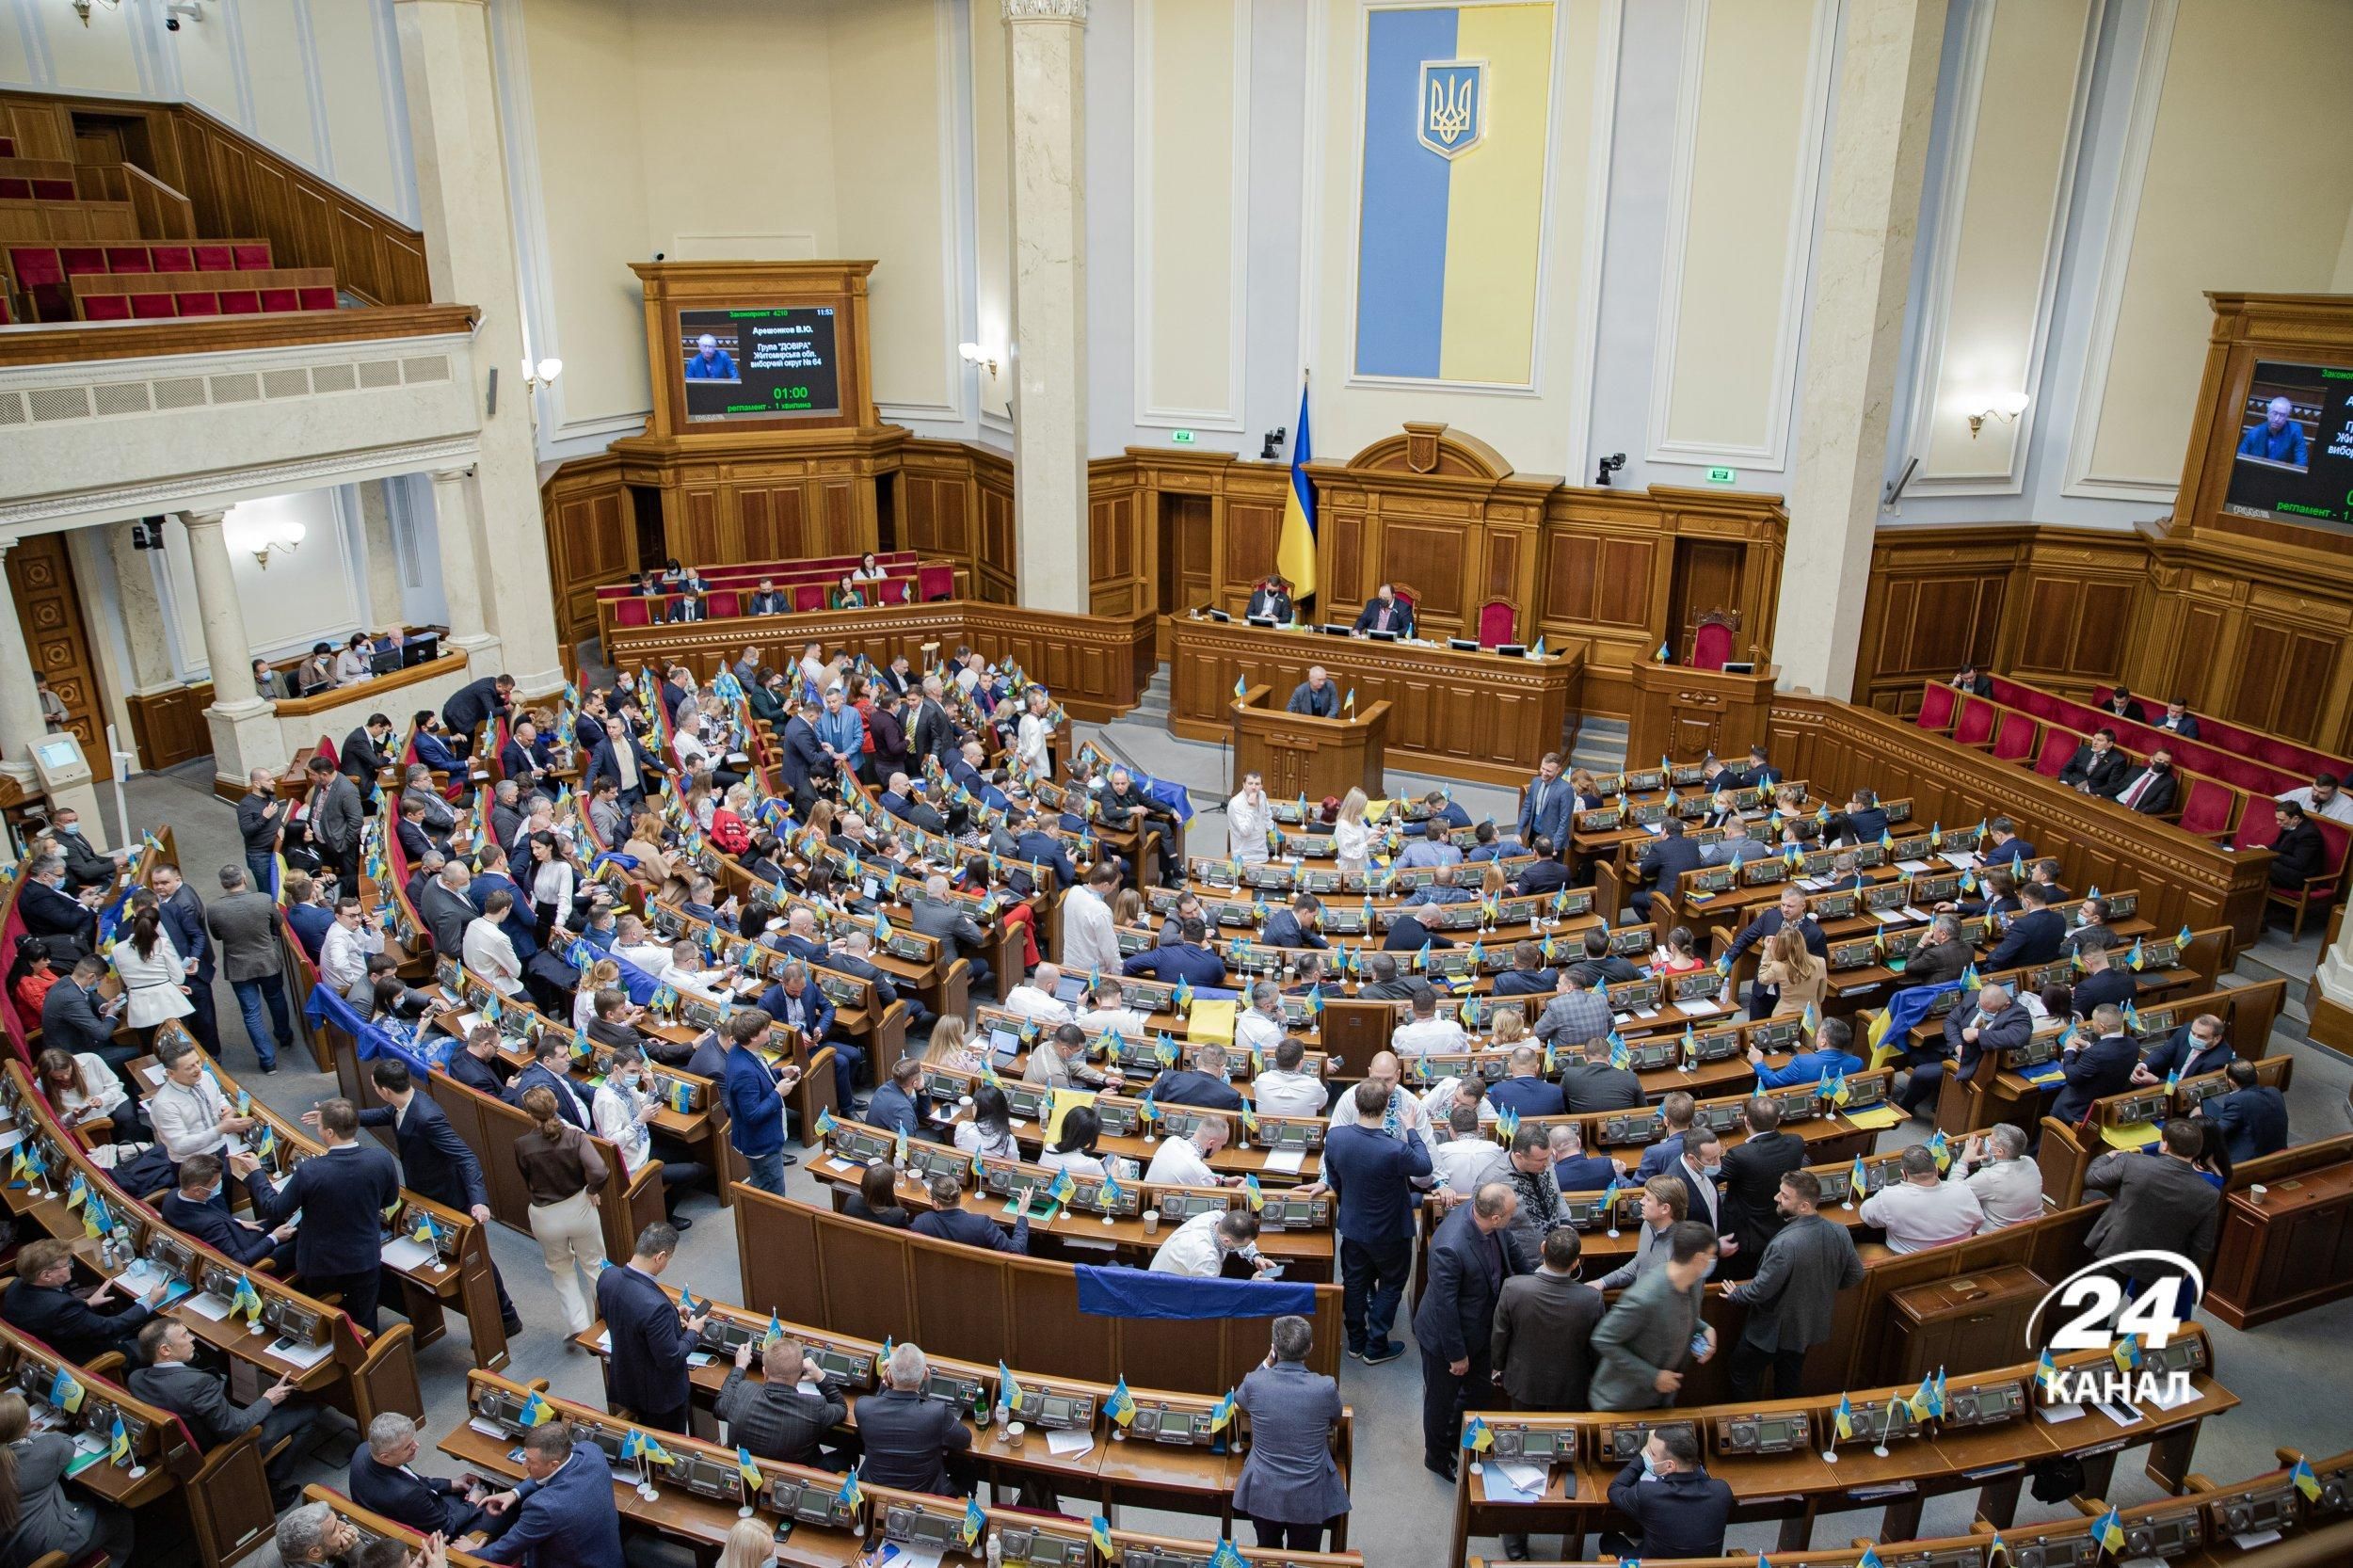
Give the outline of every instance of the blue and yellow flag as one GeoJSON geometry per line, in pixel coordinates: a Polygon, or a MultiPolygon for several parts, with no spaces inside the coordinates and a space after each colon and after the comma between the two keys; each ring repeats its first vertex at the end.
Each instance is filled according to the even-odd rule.
{"type": "Polygon", "coordinates": [[[657,1436],[648,1432],[643,1437],[641,1447],[641,1456],[650,1463],[668,1466],[676,1464],[676,1459],[660,1442],[657,1436]]]}
{"type": "Polygon", "coordinates": [[[986,1513],[977,1500],[977,1495],[968,1496],[961,1529],[962,1540],[968,1546],[977,1544],[987,1525],[986,1513]]]}
{"type": "Polygon", "coordinates": [[[1835,1437],[1841,1440],[1852,1437],[1856,1431],[1856,1420],[1849,1398],[1843,1395],[1833,1414],[1833,1425],[1835,1437]]]}
{"type": "Polygon", "coordinates": [[[859,1465],[854,1465],[853,1469],[846,1475],[835,1496],[835,1501],[845,1506],[854,1512],[861,1505],[863,1496],[859,1477],[859,1465]]]}
{"type": "Polygon", "coordinates": [[[534,1428],[546,1423],[553,1418],[553,1409],[537,1391],[533,1391],[528,1396],[519,1414],[520,1424],[526,1428],[534,1428]]]}
{"type": "Polygon", "coordinates": [[[781,1339],[784,1336],[783,1327],[776,1312],[772,1308],[772,1314],[765,1332],[764,1342],[781,1339]]]}
{"type": "Polygon", "coordinates": [[[48,1393],[48,1403],[70,1414],[80,1412],[86,1394],[85,1388],[61,1367],[54,1378],[48,1393]]]}
{"type": "Polygon", "coordinates": [[[830,1134],[838,1125],[829,1109],[821,1107],[816,1121],[814,1130],[818,1138],[823,1139],[830,1134]]]}
{"type": "Polygon", "coordinates": [[[1494,1435],[1481,1416],[1474,1415],[1466,1419],[1462,1430],[1461,1446],[1465,1450],[1482,1454],[1494,1446],[1494,1435]]]}
{"type": "Polygon", "coordinates": [[[753,1457],[746,1448],[739,1445],[736,1449],[736,1457],[738,1471],[751,1493],[756,1495],[763,1484],[763,1478],[753,1457]]]}
{"type": "Polygon", "coordinates": [[[997,1365],[1000,1381],[1000,1404],[1005,1408],[1017,1411],[1023,1406],[1025,1393],[1001,1358],[997,1365]]]}
{"type": "Polygon", "coordinates": [[[1047,1198],[1052,1203],[1067,1205],[1076,1193],[1075,1179],[1067,1168],[1062,1168],[1057,1170],[1046,1190],[1047,1198]]]}
{"type": "Polygon", "coordinates": [[[1263,1209],[1265,1203],[1264,1195],[1255,1173],[1245,1176],[1244,1188],[1244,1194],[1250,1212],[1257,1213],[1263,1209]]]}
{"type": "Polygon", "coordinates": [[[2320,1496],[2322,1489],[2315,1473],[2307,1461],[2299,1458],[2292,1468],[2290,1480],[2294,1489],[2308,1501],[2317,1501],[2320,1496]]]}
{"type": "Polygon", "coordinates": [[[113,1417],[110,1427],[108,1453],[110,1462],[119,1466],[130,1467],[134,1459],[132,1445],[125,1424],[119,1414],[113,1417]]]}
{"type": "Polygon", "coordinates": [[[240,1273],[232,1300],[232,1311],[243,1311],[250,1321],[259,1321],[263,1309],[263,1299],[247,1275],[240,1273]]]}
{"type": "Polygon", "coordinates": [[[1229,1389],[1217,1402],[1211,1413],[1209,1429],[1214,1432],[1223,1431],[1231,1422],[1237,1406],[1235,1391],[1229,1389]]]}
{"type": "Polygon", "coordinates": [[[1115,1556],[1114,1545],[1112,1539],[1110,1524],[1104,1516],[1098,1514],[1089,1517],[1089,1535],[1091,1544],[1106,1560],[1115,1556]]]}
{"type": "Polygon", "coordinates": [[[2121,1552],[2125,1545],[2126,1536],[2121,1522],[2121,1512],[2112,1504],[2093,1527],[2092,1538],[2105,1549],[2111,1553],[2121,1552]]]}
{"type": "Polygon", "coordinates": [[[2128,1334],[2115,1343],[2111,1350],[2111,1358],[2120,1372],[2128,1374],[2141,1368],[2143,1357],[2137,1336],[2128,1334]]]}
{"type": "Polygon", "coordinates": [[[1219,1539],[1209,1560],[1209,1568],[1249,1568],[1249,1563],[1230,1539],[1219,1539]]]}
{"type": "Polygon", "coordinates": [[[1290,584],[1294,603],[1318,592],[1316,547],[1316,502],[1313,485],[1305,466],[1312,460],[1308,389],[1304,381],[1291,451],[1289,486],[1286,495],[1276,553],[1276,568],[1290,584]]]}
{"type": "Polygon", "coordinates": [[[2048,1393],[2055,1392],[2058,1375],[2057,1368],[2053,1352],[2046,1348],[2041,1353],[2035,1372],[2036,1385],[2048,1393]]]}
{"type": "Polygon", "coordinates": [[[1135,1418],[1136,1409],[1134,1400],[1122,1375],[1105,1402],[1103,1414],[1115,1424],[1123,1428],[1129,1426],[1135,1418]]]}

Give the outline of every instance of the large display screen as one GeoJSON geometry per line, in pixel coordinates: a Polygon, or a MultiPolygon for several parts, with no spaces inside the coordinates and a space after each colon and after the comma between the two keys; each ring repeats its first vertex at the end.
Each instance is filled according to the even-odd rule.
{"type": "Polygon", "coordinates": [[[2241,411],[2230,481],[2223,509],[2231,515],[2353,528],[2353,368],[2257,362],[2241,411]]]}
{"type": "Polygon", "coordinates": [[[685,417],[688,423],[837,415],[840,412],[840,375],[836,358],[835,310],[831,306],[753,309],[683,310],[679,314],[685,417]]]}

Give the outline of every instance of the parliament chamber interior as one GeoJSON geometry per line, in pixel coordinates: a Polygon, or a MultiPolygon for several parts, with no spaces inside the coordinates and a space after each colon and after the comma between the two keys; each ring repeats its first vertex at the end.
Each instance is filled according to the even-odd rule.
{"type": "Polygon", "coordinates": [[[0,40],[0,1568],[1340,1568],[1519,1562],[1662,1568],[2292,1568],[2353,1561],[2353,7],[2302,0],[15,0],[0,40]]]}

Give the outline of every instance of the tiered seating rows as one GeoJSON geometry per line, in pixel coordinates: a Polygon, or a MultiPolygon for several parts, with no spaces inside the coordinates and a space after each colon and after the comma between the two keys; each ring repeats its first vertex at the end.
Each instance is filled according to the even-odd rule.
{"type": "Polygon", "coordinates": [[[76,276],[71,281],[75,317],[92,321],[159,318],[337,309],[338,297],[331,267],[76,276]]]}

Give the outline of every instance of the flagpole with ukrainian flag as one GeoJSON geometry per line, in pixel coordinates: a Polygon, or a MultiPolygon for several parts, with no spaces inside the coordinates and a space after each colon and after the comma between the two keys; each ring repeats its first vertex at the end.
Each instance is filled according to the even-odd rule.
{"type": "Polygon", "coordinates": [[[1305,374],[1290,461],[1290,484],[1285,501],[1276,555],[1277,571],[1289,581],[1294,606],[1317,593],[1316,505],[1312,482],[1305,467],[1312,459],[1307,380],[1305,374]]]}

